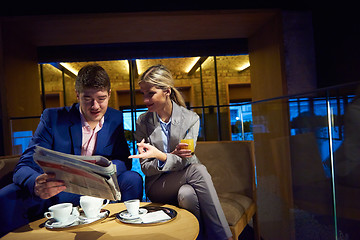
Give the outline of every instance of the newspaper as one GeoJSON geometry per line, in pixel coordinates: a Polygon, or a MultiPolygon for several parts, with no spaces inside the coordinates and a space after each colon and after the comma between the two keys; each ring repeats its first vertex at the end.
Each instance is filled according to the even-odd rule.
{"type": "Polygon", "coordinates": [[[42,168],[44,172],[52,172],[56,174],[56,178],[65,182],[66,188],[66,192],[97,197],[112,200],[121,200],[121,195],[117,180],[116,167],[113,163],[103,156],[83,156],[67,154],[48,149],[37,145],[33,157],[35,161],[42,168]]]}

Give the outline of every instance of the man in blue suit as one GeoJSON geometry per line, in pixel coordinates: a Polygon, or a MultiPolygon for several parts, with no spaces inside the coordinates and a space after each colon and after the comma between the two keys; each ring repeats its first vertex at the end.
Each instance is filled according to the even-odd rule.
{"type": "Polygon", "coordinates": [[[34,162],[33,157],[35,146],[41,146],[65,153],[79,155],[102,155],[111,160],[117,166],[117,177],[123,201],[131,199],[141,199],[143,192],[143,184],[141,176],[136,172],[130,171],[133,163],[127,158],[130,154],[123,130],[123,118],[121,112],[108,107],[108,103],[111,93],[109,77],[104,69],[98,65],[92,64],[84,67],[80,70],[76,79],[75,88],[79,103],[69,107],[46,109],[43,113],[36,131],[27,149],[22,155],[14,171],[13,183],[0,190],[0,237],[7,233],[36,219],[43,217],[43,213],[52,205],[65,202],[72,202],[75,206],[79,205],[79,195],[65,192],[66,185],[52,173],[44,173],[40,167],[34,162]]]}

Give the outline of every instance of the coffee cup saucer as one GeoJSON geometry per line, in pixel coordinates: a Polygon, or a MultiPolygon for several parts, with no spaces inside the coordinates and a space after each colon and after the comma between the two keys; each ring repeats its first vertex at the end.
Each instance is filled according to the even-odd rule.
{"type": "Polygon", "coordinates": [[[85,213],[82,211],[81,211],[79,216],[79,220],[85,223],[88,223],[96,221],[105,217],[109,214],[107,210],[102,209],[98,215],[94,218],[90,218],[86,217],[85,213]]]}
{"type": "Polygon", "coordinates": [[[45,227],[50,228],[62,228],[68,226],[72,224],[77,220],[78,220],[78,216],[76,215],[70,215],[70,216],[65,222],[61,222],[57,221],[54,219],[50,219],[45,222],[45,227]]]}
{"type": "Polygon", "coordinates": [[[136,219],[145,214],[149,211],[148,210],[144,208],[139,208],[139,214],[137,215],[131,215],[127,210],[120,212],[119,216],[124,219],[129,220],[136,219]]]}

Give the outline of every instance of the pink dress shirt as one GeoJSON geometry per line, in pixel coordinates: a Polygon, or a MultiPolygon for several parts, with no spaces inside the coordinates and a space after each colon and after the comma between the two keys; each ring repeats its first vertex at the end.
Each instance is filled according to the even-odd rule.
{"type": "Polygon", "coordinates": [[[80,112],[82,127],[82,144],[81,155],[89,156],[93,155],[96,145],[97,136],[97,132],[101,129],[104,123],[104,118],[103,116],[97,125],[96,125],[95,129],[92,129],[86,120],[80,108],[80,112]]]}

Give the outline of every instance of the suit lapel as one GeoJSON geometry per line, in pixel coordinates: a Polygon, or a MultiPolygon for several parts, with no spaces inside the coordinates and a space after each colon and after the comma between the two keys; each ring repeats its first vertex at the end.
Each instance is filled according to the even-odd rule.
{"type": "Polygon", "coordinates": [[[173,107],[171,124],[170,137],[170,151],[174,150],[179,143],[182,138],[181,133],[184,133],[183,128],[185,124],[185,122],[182,123],[184,124],[180,124],[182,119],[182,113],[181,109],[177,104],[173,102],[173,107]]]}
{"type": "Polygon", "coordinates": [[[94,153],[104,152],[103,151],[103,150],[107,145],[108,140],[111,135],[110,133],[109,135],[109,127],[110,125],[107,119],[108,119],[108,110],[105,114],[104,119],[104,123],[100,131],[97,132],[96,146],[95,149],[94,153]],[[108,122],[108,124],[105,123],[108,122]]]}
{"type": "Polygon", "coordinates": [[[147,127],[149,139],[149,142],[160,150],[164,151],[163,141],[162,136],[162,132],[159,120],[158,119],[155,112],[154,113],[150,113],[150,115],[147,123],[147,127]]]}
{"type": "Polygon", "coordinates": [[[73,151],[75,155],[81,155],[82,134],[81,117],[80,119],[79,105],[77,104],[78,105],[73,105],[73,106],[70,111],[71,112],[70,117],[71,124],[70,127],[70,133],[73,151]]]}
{"type": "MultiPolygon", "coordinates": [[[[184,117],[183,116],[181,108],[177,104],[173,102],[173,107],[171,119],[170,140],[170,151],[173,151],[179,143],[182,138],[183,138],[182,133],[184,133],[184,129],[185,123],[181,124],[182,121],[184,117]]],[[[149,142],[160,150],[164,151],[165,152],[163,144],[162,131],[159,120],[158,119],[155,112],[154,113],[150,114],[149,118],[147,122],[147,127],[149,139],[149,142]]]]}

